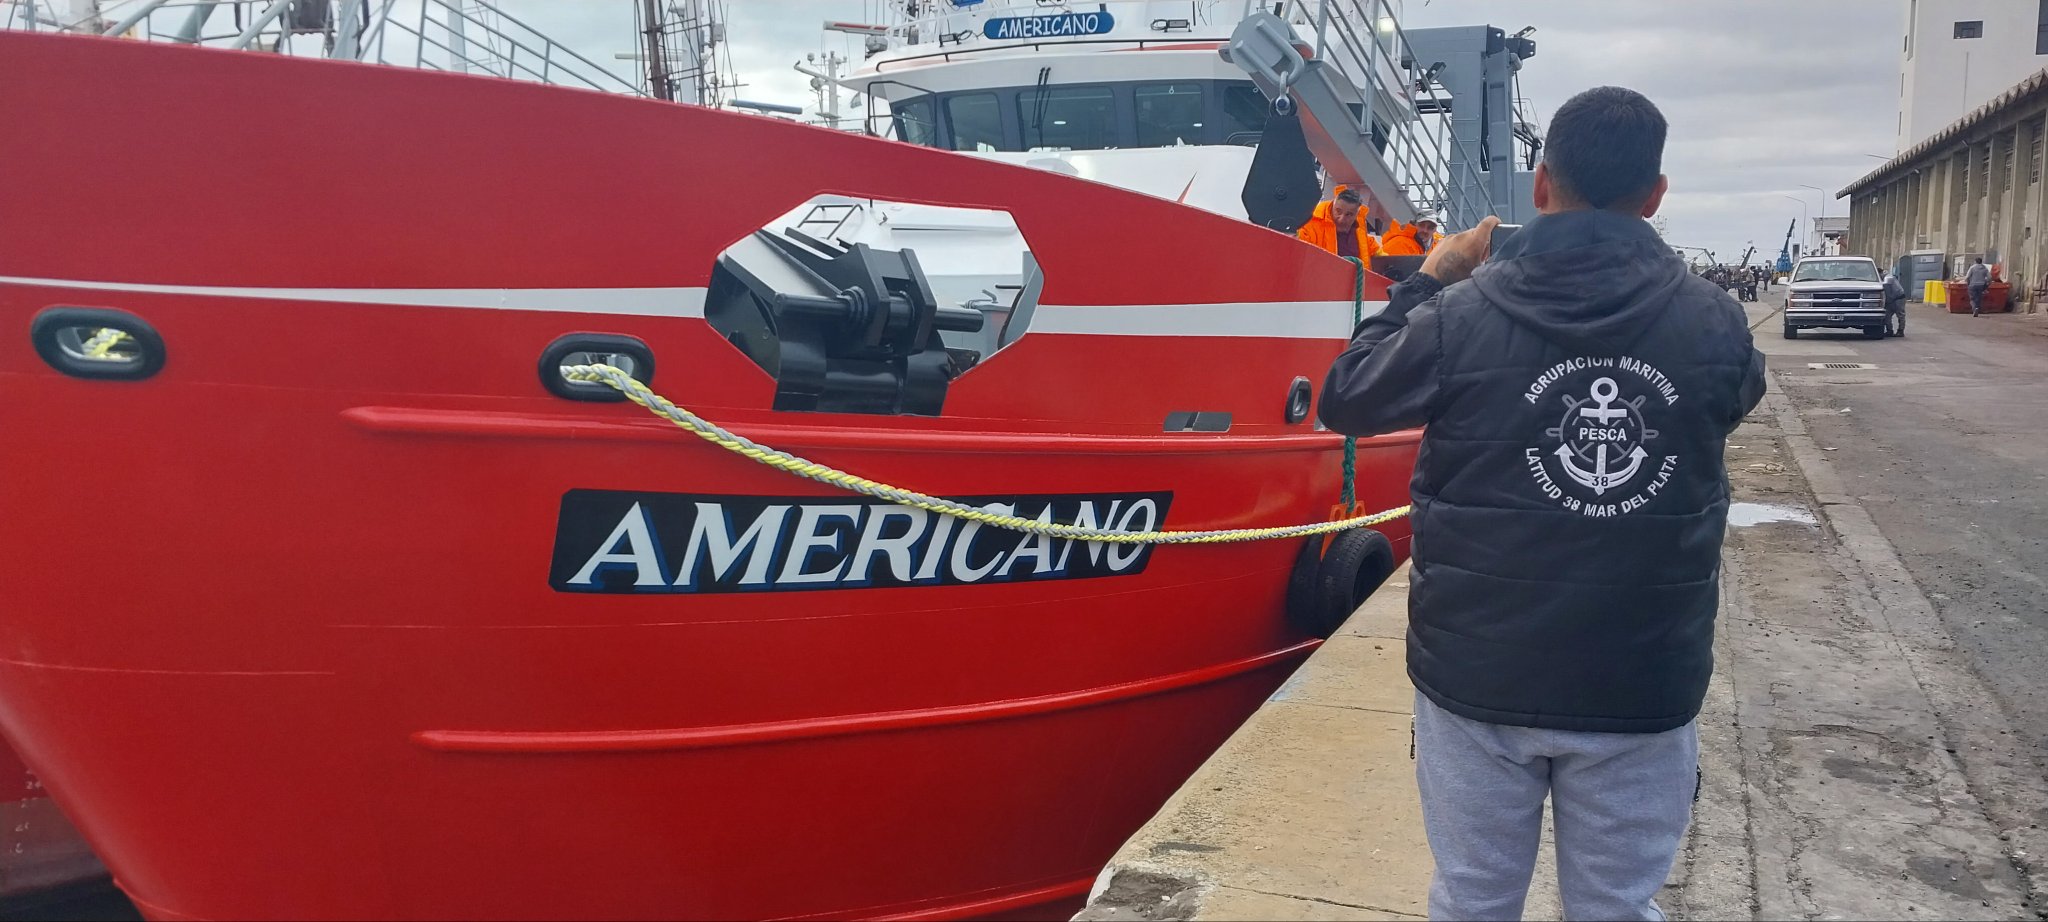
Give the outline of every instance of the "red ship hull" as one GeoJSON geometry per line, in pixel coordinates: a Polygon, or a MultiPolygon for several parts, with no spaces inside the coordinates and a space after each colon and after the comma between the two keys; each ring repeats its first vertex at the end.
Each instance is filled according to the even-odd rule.
{"type": "MultiPolygon", "coordinates": [[[[535,359],[556,336],[587,330],[638,337],[660,360],[655,389],[757,441],[889,483],[954,497],[1171,494],[1161,526],[1194,530],[1321,520],[1339,493],[1339,439],[1280,417],[1292,378],[1318,380],[1344,339],[1107,324],[1108,333],[1033,332],[954,382],[939,417],[774,412],[771,379],[682,304],[706,286],[722,249],[819,192],[1008,210],[1046,269],[1045,301],[1116,318],[1188,304],[1285,323],[1301,302],[1350,304],[1352,267],[1270,231],[1077,179],[761,118],[515,82],[94,39],[0,34],[0,161],[36,167],[0,171],[0,330],[0,583],[0,725],[152,918],[524,918],[957,917],[1051,911],[1082,896],[1100,866],[1314,646],[1281,613],[1295,542],[1152,548],[1142,566],[1112,578],[724,593],[601,594],[558,591],[548,571],[572,490],[833,503],[845,495],[717,450],[625,404],[570,403],[542,390],[535,359]],[[26,336],[33,318],[57,305],[129,311],[161,334],[167,361],[146,381],[79,380],[45,364],[26,336]],[[1160,419],[1186,409],[1234,413],[1228,433],[1162,433],[1160,419]]],[[[1402,505],[1417,440],[1410,434],[1361,442],[1357,475],[1366,508],[1402,505]]],[[[1407,531],[1385,529],[1405,558],[1407,531]]]]}

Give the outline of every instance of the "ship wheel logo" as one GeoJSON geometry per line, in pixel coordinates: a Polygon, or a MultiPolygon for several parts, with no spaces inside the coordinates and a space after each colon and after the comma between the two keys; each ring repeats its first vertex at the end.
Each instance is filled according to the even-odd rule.
{"type": "Polygon", "coordinates": [[[1558,426],[1545,432],[1562,443],[1553,452],[1567,477],[1600,495],[1628,484],[1642,469],[1648,454],[1646,443],[1659,437],[1658,431],[1647,427],[1641,408],[1648,396],[1622,400],[1617,382],[1609,376],[1594,380],[1584,401],[1569,395],[1562,397],[1567,408],[1558,426]]]}

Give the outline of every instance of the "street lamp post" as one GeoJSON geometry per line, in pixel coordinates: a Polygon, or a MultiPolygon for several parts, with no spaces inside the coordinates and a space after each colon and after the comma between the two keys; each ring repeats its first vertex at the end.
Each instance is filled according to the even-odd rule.
{"type": "Polygon", "coordinates": [[[1800,205],[1802,210],[1802,226],[1810,226],[1810,212],[1808,208],[1808,204],[1802,197],[1798,197],[1782,194],[1778,196],[1794,201],[1800,205]]]}
{"type": "Polygon", "coordinates": [[[1821,206],[1820,210],[1823,220],[1826,216],[1826,200],[1827,202],[1826,190],[1816,187],[1804,184],[1798,184],[1803,188],[1810,189],[1822,193],[1820,198],[1821,206]]]}

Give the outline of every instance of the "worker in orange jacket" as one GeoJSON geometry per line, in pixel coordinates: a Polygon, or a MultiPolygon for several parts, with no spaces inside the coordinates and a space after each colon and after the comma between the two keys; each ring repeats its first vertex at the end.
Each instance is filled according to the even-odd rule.
{"type": "Polygon", "coordinates": [[[1419,256],[1425,254],[1425,248],[1418,236],[1419,228],[1415,225],[1398,222],[1392,223],[1382,238],[1381,253],[1390,256],[1419,256]]]}
{"type": "Polygon", "coordinates": [[[1381,253],[1391,256],[1421,256],[1433,247],[1437,239],[1436,222],[1432,219],[1425,217],[1412,224],[1394,222],[1382,237],[1381,253]]]}
{"type": "Polygon", "coordinates": [[[1297,232],[1298,238],[1339,256],[1354,256],[1366,261],[1381,252],[1379,241],[1363,226],[1366,209],[1358,192],[1344,185],[1338,185],[1332,199],[1318,204],[1311,218],[1297,232]]]}

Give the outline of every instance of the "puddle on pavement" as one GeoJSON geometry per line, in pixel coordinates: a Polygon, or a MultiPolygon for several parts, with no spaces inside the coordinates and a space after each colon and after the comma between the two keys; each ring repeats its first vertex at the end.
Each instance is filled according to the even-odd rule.
{"type": "Polygon", "coordinates": [[[1729,526],[1742,527],[1781,522],[1795,522],[1811,525],[1818,525],[1814,514],[1802,508],[1779,505],[1744,502],[1735,502],[1729,506],[1728,522],[1729,526]]]}

